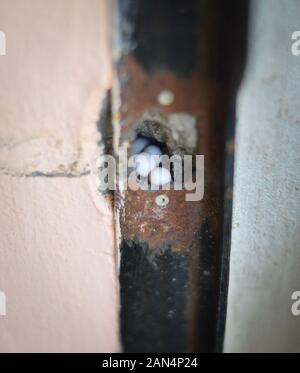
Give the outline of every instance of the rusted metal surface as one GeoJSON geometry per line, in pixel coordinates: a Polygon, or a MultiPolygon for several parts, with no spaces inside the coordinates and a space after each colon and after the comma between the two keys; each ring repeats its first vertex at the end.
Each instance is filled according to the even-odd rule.
{"type": "Polygon", "coordinates": [[[224,179],[226,128],[233,92],[239,75],[236,68],[240,55],[236,59],[226,44],[230,37],[241,43],[240,37],[234,34],[241,23],[237,18],[242,16],[241,7],[237,2],[232,2],[230,11],[218,1],[186,1],[164,2],[135,0],[121,6],[121,38],[135,45],[130,49],[122,52],[119,59],[116,80],[119,106],[115,107],[114,115],[117,119],[115,127],[115,149],[117,154],[119,146],[124,145],[129,149],[147,114],[152,113],[157,118],[164,118],[164,123],[168,123],[170,114],[184,114],[194,118],[197,137],[196,146],[190,154],[203,154],[205,158],[204,178],[205,182],[204,197],[201,201],[189,202],[185,200],[186,190],[127,191],[123,194],[118,213],[121,237],[121,265],[120,269],[122,337],[125,351],[213,351],[221,349],[222,330],[218,330],[220,307],[220,287],[224,217],[224,179]],[[173,92],[174,101],[168,105],[162,105],[158,99],[160,93],[166,90],[173,92]],[[164,206],[158,205],[156,198],[162,195],[167,196],[168,203],[164,206]],[[124,21],[131,31],[122,35],[122,25],[124,21]],[[147,12],[152,21],[150,28],[149,20],[143,19],[147,12]]]}
{"type": "Polygon", "coordinates": [[[157,112],[162,116],[174,113],[183,113],[188,114],[196,118],[196,127],[198,136],[195,154],[205,154],[205,199],[198,202],[185,202],[184,197],[186,191],[141,192],[127,191],[125,199],[125,204],[121,216],[122,233],[130,240],[133,233],[142,240],[146,239],[152,247],[169,239],[166,231],[177,232],[173,238],[173,249],[182,250],[187,249],[193,236],[205,217],[216,233],[219,227],[216,216],[220,215],[221,202],[215,197],[221,194],[223,181],[221,177],[223,164],[223,141],[225,118],[225,99],[222,93],[222,86],[213,81],[199,77],[195,74],[188,78],[179,78],[171,73],[158,73],[154,75],[147,75],[138,64],[134,62],[133,58],[127,57],[122,62],[121,68],[130,78],[125,83],[121,83],[121,98],[120,119],[123,124],[121,128],[121,144],[125,141],[134,139],[135,131],[143,115],[146,110],[157,112]],[[161,210],[161,216],[157,216],[157,209],[153,201],[159,193],[166,193],[171,201],[167,208],[161,210]],[[158,94],[164,90],[170,90],[174,95],[174,102],[170,105],[164,107],[158,103],[158,94]],[[141,214],[149,219],[148,229],[143,232],[140,227],[141,219],[133,218],[136,214],[141,214]],[[153,230],[155,224],[158,231],[153,230]],[[160,220],[165,224],[159,224],[160,220]]]}

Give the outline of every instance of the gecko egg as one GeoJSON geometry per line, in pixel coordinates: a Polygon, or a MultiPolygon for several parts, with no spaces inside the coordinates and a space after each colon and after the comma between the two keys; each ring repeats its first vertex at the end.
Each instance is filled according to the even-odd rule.
{"type": "Polygon", "coordinates": [[[151,179],[151,184],[155,185],[153,186],[158,186],[166,184],[171,182],[172,178],[170,172],[165,168],[160,167],[156,167],[151,173],[150,177],[151,179]]]}
{"type": "Polygon", "coordinates": [[[144,149],[144,153],[145,152],[151,155],[161,155],[162,153],[161,149],[158,146],[154,145],[149,145],[144,149]]]}
{"type": "Polygon", "coordinates": [[[158,165],[159,161],[159,156],[155,155],[151,155],[143,152],[136,156],[134,160],[135,165],[137,174],[143,177],[145,177],[158,165]]]}
{"type": "Polygon", "coordinates": [[[150,144],[150,139],[149,139],[145,137],[139,137],[133,142],[132,147],[133,154],[137,154],[141,152],[146,146],[150,144]]]}

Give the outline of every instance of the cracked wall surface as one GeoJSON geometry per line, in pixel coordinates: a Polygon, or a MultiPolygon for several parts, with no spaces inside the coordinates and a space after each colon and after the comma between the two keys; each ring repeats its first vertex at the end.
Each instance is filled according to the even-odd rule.
{"type": "Polygon", "coordinates": [[[109,87],[111,75],[108,27],[110,2],[106,0],[54,0],[50,2],[35,0],[0,0],[0,24],[7,37],[7,55],[0,57],[0,290],[6,294],[7,314],[0,317],[0,352],[110,352],[119,350],[118,325],[118,294],[114,246],[112,213],[109,205],[96,189],[95,162],[100,150],[98,146],[100,136],[96,125],[105,91],[109,87]]]}

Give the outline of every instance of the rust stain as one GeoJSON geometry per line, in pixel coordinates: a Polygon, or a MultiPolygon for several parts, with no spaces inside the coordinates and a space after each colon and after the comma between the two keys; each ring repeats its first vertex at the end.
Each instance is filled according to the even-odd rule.
{"type": "Polygon", "coordinates": [[[226,151],[228,154],[232,154],[234,153],[235,145],[235,140],[236,139],[233,138],[229,139],[226,143],[226,151]]]}
{"type": "Polygon", "coordinates": [[[121,218],[121,229],[124,238],[128,240],[136,239],[147,242],[150,247],[166,246],[170,242],[173,250],[180,251],[188,250],[193,239],[194,234],[198,231],[203,219],[201,212],[201,203],[185,202],[185,195],[186,191],[176,191],[172,190],[163,192],[169,198],[169,204],[165,207],[161,207],[156,204],[155,198],[162,193],[161,191],[145,191],[139,190],[137,191],[126,191],[125,198],[124,213],[121,218]]]}
{"type": "Polygon", "coordinates": [[[120,137],[120,143],[133,140],[137,123],[145,110],[156,110],[164,116],[176,112],[182,112],[195,117],[198,136],[196,153],[205,155],[205,183],[204,200],[197,202],[185,202],[185,190],[179,191],[161,191],[149,192],[140,190],[136,191],[126,191],[124,198],[124,205],[121,209],[120,224],[122,236],[128,240],[136,239],[147,242],[151,248],[162,247],[169,243],[173,250],[183,251],[191,249],[194,236],[199,230],[204,220],[209,224],[213,236],[219,236],[222,221],[223,155],[222,150],[225,146],[223,138],[225,122],[226,101],[225,88],[218,82],[195,73],[188,78],[180,78],[169,72],[148,75],[131,55],[122,58],[120,75],[127,78],[121,80],[120,137]],[[158,97],[162,90],[168,90],[174,94],[174,100],[170,105],[164,106],[159,104],[158,97]],[[169,204],[163,208],[156,205],[155,198],[163,192],[169,199],[169,204]]]}

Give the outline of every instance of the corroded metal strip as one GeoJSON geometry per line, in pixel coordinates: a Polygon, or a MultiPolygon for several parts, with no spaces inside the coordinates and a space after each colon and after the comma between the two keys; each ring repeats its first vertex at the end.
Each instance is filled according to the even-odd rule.
{"type": "MultiPolygon", "coordinates": [[[[242,22],[237,18],[245,14],[236,1],[232,2],[230,12],[218,1],[133,1],[121,1],[121,16],[120,23],[122,47],[118,62],[114,99],[115,137],[115,150],[117,154],[120,145],[129,147],[138,132],[148,126],[155,132],[155,122],[172,127],[171,115],[194,118],[197,137],[196,146],[190,153],[205,155],[205,192],[203,200],[196,202],[185,202],[185,191],[125,191],[121,196],[122,201],[118,206],[117,217],[121,235],[120,240],[121,261],[120,270],[122,339],[125,351],[213,351],[217,349],[217,328],[220,308],[219,303],[223,231],[225,135],[228,111],[238,74],[235,63],[241,56],[234,58],[226,43],[230,35],[240,43],[240,36],[233,34],[242,22]],[[163,106],[158,99],[161,92],[166,90],[173,92],[174,101],[163,106]],[[156,199],[165,196],[168,203],[161,206],[156,199]],[[222,64],[221,52],[228,54],[222,64]]],[[[187,129],[187,139],[194,134],[187,129]]],[[[174,144],[178,143],[178,139],[174,139],[174,144]]],[[[171,150],[176,152],[176,146],[171,150]]]]}

